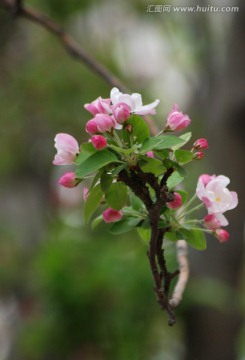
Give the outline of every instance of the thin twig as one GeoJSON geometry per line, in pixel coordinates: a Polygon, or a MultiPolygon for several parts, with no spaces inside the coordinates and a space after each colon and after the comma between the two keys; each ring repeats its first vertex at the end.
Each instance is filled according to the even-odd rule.
{"type": "Polygon", "coordinates": [[[180,303],[182,299],[183,295],[189,276],[189,272],[188,253],[188,249],[187,244],[185,240],[179,240],[177,243],[177,258],[180,272],[179,277],[174,289],[172,297],[170,301],[170,305],[174,308],[176,308],[180,303]]]}

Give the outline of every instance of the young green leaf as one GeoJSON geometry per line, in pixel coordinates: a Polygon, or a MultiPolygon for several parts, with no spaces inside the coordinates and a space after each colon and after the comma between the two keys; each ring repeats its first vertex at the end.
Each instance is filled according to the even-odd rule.
{"type": "Polygon", "coordinates": [[[112,183],[105,195],[106,202],[107,202],[110,207],[116,210],[120,210],[126,203],[127,201],[127,197],[128,193],[127,186],[120,182],[115,182],[117,183],[112,183]]]}
{"type": "Polygon", "coordinates": [[[85,223],[89,223],[88,222],[90,218],[93,214],[99,205],[103,196],[103,193],[101,189],[99,184],[98,184],[90,191],[87,199],[84,204],[84,217],[85,223]]]}
{"type": "Polygon", "coordinates": [[[81,149],[81,153],[76,157],[75,162],[76,165],[80,165],[82,163],[92,154],[97,152],[97,151],[94,147],[91,142],[89,142],[81,144],[80,149],[81,149]]]}
{"type": "Polygon", "coordinates": [[[137,227],[137,231],[142,240],[147,243],[149,242],[151,235],[151,230],[149,229],[145,229],[141,227],[137,227]]]}
{"type": "Polygon", "coordinates": [[[114,153],[111,152],[106,149],[104,150],[98,151],[95,153],[91,155],[77,167],[76,172],[76,177],[79,179],[111,163],[120,162],[114,153]]]}
{"type": "Polygon", "coordinates": [[[100,184],[101,188],[104,193],[108,193],[107,192],[109,189],[112,183],[113,179],[113,177],[109,174],[105,172],[101,175],[100,182],[100,184]]]}
{"type": "Polygon", "coordinates": [[[141,220],[140,218],[130,217],[126,217],[119,221],[112,224],[109,229],[110,233],[117,235],[118,234],[122,234],[132,230],[134,228],[138,225],[141,220]]]}
{"type": "Polygon", "coordinates": [[[192,135],[192,133],[190,132],[183,134],[180,136],[178,137],[184,141],[178,145],[172,147],[173,150],[176,150],[183,146],[191,139],[192,135]]]}
{"type": "MultiPolygon", "coordinates": [[[[126,125],[132,125],[132,134],[136,141],[135,142],[141,143],[147,138],[151,135],[150,134],[149,128],[146,123],[142,118],[141,116],[137,115],[133,115],[127,120],[126,125]]],[[[123,137],[126,141],[127,140],[128,134],[124,128],[123,130],[123,137]]]]}
{"type": "Polygon", "coordinates": [[[103,218],[103,217],[104,216],[100,215],[94,219],[91,225],[92,230],[93,230],[102,222],[103,218]]]}
{"type": "Polygon", "coordinates": [[[166,171],[166,167],[163,165],[162,161],[159,160],[154,158],[147,157],[144,159],[144,163],[141,165],[141,169],[145,172],[150,172],[157,176],[164,173],[166,171]]]}
{"type": "Polygon", "coordinates": [[[205,250],[206,248],[206,239],[204,234],[202,230],[200,229],[195,229],[189,230],[182,228],[181,227],[180,231],[183,236],[183,237],[187,242],[190,245],[194,248],[198,250],[205,250]]]}
{"type": "Polygon", "coordinates": [[[193,155],[194,155],[191,151],[180,149],[179,149],[175,151],[175,156],[177,161],[182,164],[185,164],[191,161],[192,159],[193,161],[193,155]]]}
{"type": "Polygon", "coordinates": [[[172,189],[173,188],[179,184],[183,181],[184,177],[179,174],[179,172],[175,171],[174,171],[172,175],[168,178],[167,183],[168,189],[172,189]]]}
{"type": "Polygon", "coordinates": [[[145,153],[149,151],[150,150],[161,150],[165,149],[170,148],[176,145],[181,144],[183,143],[183,139],[181,139],[178,137],[171,135],[161,135],[163,136],[155,137],[150,137],[145,140],[140,150],[140,153],[145,153]]]}

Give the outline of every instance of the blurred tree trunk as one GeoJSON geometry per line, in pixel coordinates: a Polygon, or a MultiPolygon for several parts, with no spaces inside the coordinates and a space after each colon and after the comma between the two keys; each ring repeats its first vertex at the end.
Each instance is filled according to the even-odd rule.
{"type": "Polygon", "coordinates": [[[245,57],[245,1],[240,0],[238,4],[239,8],[239,13],[234,14],[233,23],[229,37],[227,56],[225,60],[225,65],[222,72],[213,66],[212,59],[219,50],[219,46],[209,52],[206,65],[207,71],[209,77],[208,82],[209,86],[208,93],[204,101],[203,112],[209,120],[207,136],[209,140],[212,163],[208,173],[213,174],[224,174],[231,178],[230,189],[238,192],[239,198],[239,207],[227,216],[230,223],[228,230],[231,236],[229,242],[222,245],[210,238],[208,242],[208,250],[204,253],[198,254],[196,251],[191,260],[193,268],[191,272],[196,274],[198,278],[207,277],[222,281],[232,289],[228,302],[229,306],[227,310],[201,306],[190,306],[185,315],[186,325],[187,351],[186,360],[229,360],[238,359],[237,352],[237,341],[242,322],[242,313],[238,305],[240,300],[239,287],[241,283],[243,255],[243,240],[245,197],[245,178],[244,165],[245,143],[244,139],[245,129],[245,75],[244,71],[245,57]]]}

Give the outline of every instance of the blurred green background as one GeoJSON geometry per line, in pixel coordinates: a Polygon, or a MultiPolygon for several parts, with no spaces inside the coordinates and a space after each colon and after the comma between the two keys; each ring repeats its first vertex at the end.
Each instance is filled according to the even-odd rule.
{"type": "MultiPolygon", "coordinates": [[[[245,12],[244,3],[230,1],[223,5],[240,7],[238,12],[216,13],[174,13],[173,6],[194,5],[191,1],[128,1],[29,0],[24,4],[39,9],[61,24],[80,44],[83,49],[119,77],[132,91],[142,93],[145,104],[157,98],[161,100],[155,119],[159,128],[163,126],[167,115],[174,103],[178,103],[182,111],[190,115],[194,137],[208,137],[210,148],[204,160],[190,167],[186,187],[193,192],[199,173],[224,174],[231,178],[231,189],[239,193],[240,206],[229,214],[231,241],[223,246],[209,238],[206,253],[190,250],[191,277],[183,301],[177,312],[177,324],[171,329],[166,324],[166,315],[160,311],[156,302],[146,255],[147,247],[134,232],[124,236],[112,237],[102,225],[93,232],[82,222],[82,187],[70,190],[59,188],[57,181],[63,169],[51,165],[54,155],[53,138],[57,132],[68,132],[80,141],[87,139],[85,124],[91,117],[82,106],[100,96],[108,98],[111,86],[88,68],[70,57],[55,38],[44,29],[22,18],[15,18],[0,6],[0,112],[1,116],[0,149],[1,186],[0,195],[0,360],[115,360],[221,360],[245,359],[243,315],[245,308],[244,296],[243,237],[244,211],[244,115],[245,12]],[[170,13],[154,11],[157,4],[172,6],[170,13]],[[151,12],[147,12],[147,5],[152,5],[151,12]]],[[[176,269],[174,246],[168,244],[166,250],[170,269],[176,269]]],[[[205,7],[208,3],[200,0],[199,5],[205,7]]],[[[215,0],[211,5],[219,6],[220,2],[215,0]]]]}

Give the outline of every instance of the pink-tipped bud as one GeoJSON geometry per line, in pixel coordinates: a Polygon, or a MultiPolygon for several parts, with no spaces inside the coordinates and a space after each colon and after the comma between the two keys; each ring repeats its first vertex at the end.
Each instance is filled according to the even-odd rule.
{"type": "Polygon", "coordinates": [[[217,229],[215,232],[215,235],[221,243],[228,241],[229,237],[230,237],[229,233],[225,230],[221,229],[217,229]]]}
{"type": "Polygon", "coordinates": [[[86,201],[88,197],[89,193],[89,189],[86,187],[84,187],[83,190],[83,197],[84,201],[86,201]]]}
{"type": "Polygon", "coordinates": [[[120,220],[123,216],[123,214],[121,210],[115,210],[111,208],[108,208],[102,213],[103,219],[106,223],[116,222],[120,220]]]}
{"type": "Polygon", "coordinates": [[[194,144],[193,145],[193,150],[200,150],[207,149],[208,147],[208,143],[206,139],[205,138],[201,138],[197,140],[196,140],[194,144]]]}
{"type": "Polygon", "coordinates": [[[193,159],[198,160],[199,160],[203,159],[204,155],[204,153],[200,151],[199,151],[195,153],[193,159]]]}
{"type": "Polygon", "coordinates": [[[148,151],[146,154],[146,156],[150,158],[154,158],[154,154],[153,151],[148,151]]]}
{"type": "Polygon", "coordinates": [[[167,206],[169,209],[176,210],[182,206],[182,198],[180,194],[176,192],[174,192],[174,200],[170,202],[167,202],[167,206]]]}
{"type": "Polygon", "coordinates": [[[219,221],[214,214],[209,214],[204,217],[204,225],[207,229],[211,230],[215,230],[220,228],[221,226],[220,222],[219,221]]]}
{"type": "Polygon", "coordinates": [[[61,186],[68,188],[73,188],[77,186],[80,180],[76,179],[75,174],[74,172],[65,172],[61,177],[58,182],[61,186]]]}
{"type": "Polygon", "coordinates": [[[102,99],[100,96],[99,98],[88,104],[85,104],[84,107],[86,110],[90,112],[94,116],[99,113],[103,114],[107,114],[111,112],[110,109],[110,105],[111,99],[102,99]]]}
{"type": "Polygon", "coordinates": [[[129,105],[125,103],[121,102],[114,105],[113,104],[112,109],[113,115],[115,119],[119,124],[123,124],[126,120],[127,121],[130,116],[130,113],[131,109],[129,105]]]}
{"type": "Polygon", "coordinates": [[[103,148],[107,147],[107,141],[105,137],[101,135],[94,135],[91,137],[91,141],[95,149],[100,150],[105,149],[103,148]]]}
{"type": "Polygon", "coordinates": [[[60,133],[55,136],[55,148],[57,149],[57,153],[53,162],[54,165],[68,165],[73,163],[76,157],[76,154],[80,153],[79,152],[79,147],[78,143],[74,137],[68,134],[62,133],[60,133]]]}
{"type": "Polygon", "coordinates": [[[99,131],[98,127],[94,119],[92,119],[88,121],[86,125],[86,132],[92,135],[98,133],[99,131]]]}
{"type": "Polygon", "coordinates": [[[183,113],[179,111],[179,108],[177,104],[175,104],[173,108],[169,114],[167,120],[166,126],[165,128],[165,132],[168,131],[177,131],[185,129],[189,125],[191,121],[188,115],[184,115],[183,113]]]}
{"type": "Polygon", "coordinates": [[[116,122],[114,118],[108,115],[104,114],[96,114],[94,118],[91,120],[95,121],[96,124],[99,132],[107,132],[112,130],[113,128],[120,129],[122,128],[122,126],[116,122]]]}

